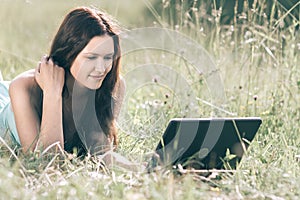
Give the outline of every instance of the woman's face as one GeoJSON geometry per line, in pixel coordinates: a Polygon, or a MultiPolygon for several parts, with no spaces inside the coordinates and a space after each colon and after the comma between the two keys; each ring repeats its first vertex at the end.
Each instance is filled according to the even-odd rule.
{"type": "Polygon", "coordinates": [[[93,37],[90,41],[85,47],[77,56],[72,65],[70,69],[71,74],[75,79],[77,81],[84,86],[90,89],[95,90],[100,88],[105,77],[110,71],[112,67],[112,64],[114,52],[114,43],[112,37],[106,35],[101,36],[97,36],[93,37]]]}

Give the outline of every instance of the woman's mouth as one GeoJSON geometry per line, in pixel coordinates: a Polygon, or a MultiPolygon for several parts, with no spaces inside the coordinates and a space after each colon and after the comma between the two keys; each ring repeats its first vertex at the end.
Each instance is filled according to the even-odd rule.
{"type": "Polygon", "coordinates": [[[104,78],[106,76],[102,75],[95,75],[92,74],[88,76],[93,79],[100,80],[104,78]]]}

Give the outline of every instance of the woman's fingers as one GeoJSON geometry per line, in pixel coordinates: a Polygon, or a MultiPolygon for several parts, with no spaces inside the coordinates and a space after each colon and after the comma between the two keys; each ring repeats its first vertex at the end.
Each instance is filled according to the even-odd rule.
{"type": "Polygon", "coordinates": [[[38,65],[38,71],[40,74],[43,70],[43,66],[44,67],[47,61],[46,58],[46,56],[43,56],[41,59],[41,60],[38,65]]]}
{"type": "Polygon", "coordinates": [[[50,75],[49,73],[53,73],[53,70],[56,70],[55,67],[59,67],[55,65],[52,59],[47,56],[43,56],[41,60],[38,65],[38,72],[41,73],[42,71],[46,71],[47,74],[50,75]]]}
{"type": "Polygon", "coordinates": [[[51,58],[49,59],[47,64],[53,66],[54,66],[54,64],[51,58]]]}
{"type": "Polygon", "coordinates": [[[40,80],[40,74],[41,62],[38,62],[38,64],[35,69],[35,79],[38,84],[41,88],[43,88],[42,84],[40,80]]]}
{"type": "Polygon", "coordinates": [[[44,92],[47,91],[61,91],[63,87],[64,83],[64,70],[63,68],[56,65],[54,63],[52,59],[44,55],[36,68],[35,73],[36,80],[39,85],[44,92]]]}
{"type": "Polygon", "coordinates": [[[36,72],[40,73],[41,63],[42,62],[38,62],[38,64],[36,68],[36,72]]]}

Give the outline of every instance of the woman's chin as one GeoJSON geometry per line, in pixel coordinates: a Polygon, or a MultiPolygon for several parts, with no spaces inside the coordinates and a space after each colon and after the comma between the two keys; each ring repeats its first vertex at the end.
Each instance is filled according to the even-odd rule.
{"type": "Polygon", "coordinates": [[[74,89],[78,91],[77,92],[78,94],[82,94],[86,92],[93,91],[94,91],[98,89],[102,86],[102,80],[101,82],[96,84],[97,83],[85,83],[85,84],[78,81],[76,81],[73,89],[73,93],[75,92],[76,93],[74,90],[74,89]]]}

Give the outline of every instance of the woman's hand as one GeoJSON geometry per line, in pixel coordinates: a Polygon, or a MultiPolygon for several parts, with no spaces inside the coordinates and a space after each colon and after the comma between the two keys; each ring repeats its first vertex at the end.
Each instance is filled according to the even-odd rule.
{"type": "Polygon", "coordinates": [[[39,63],[39,64],[35,70],[35,79],[40,87],[43,91],[45,93],[55,94],[56,93],[61,95],[62,91],[64,84],[64,73],[65,73],[63,68],[58,66],[53,63],[52,59],[48,60],[46,56],[43,56],[43,57],[39,63]]]}
{"type": "Polygon", "coordinates": [[[107,167],[120,167],[124,169],[136,172],[144,172],[146,169],[144,163],[139,163],[131,161],[127,158],[118,153],[114,152],[113,150],[109,150],[102,155],[98,155],[97,158],[103,161],[107,167]]]}

